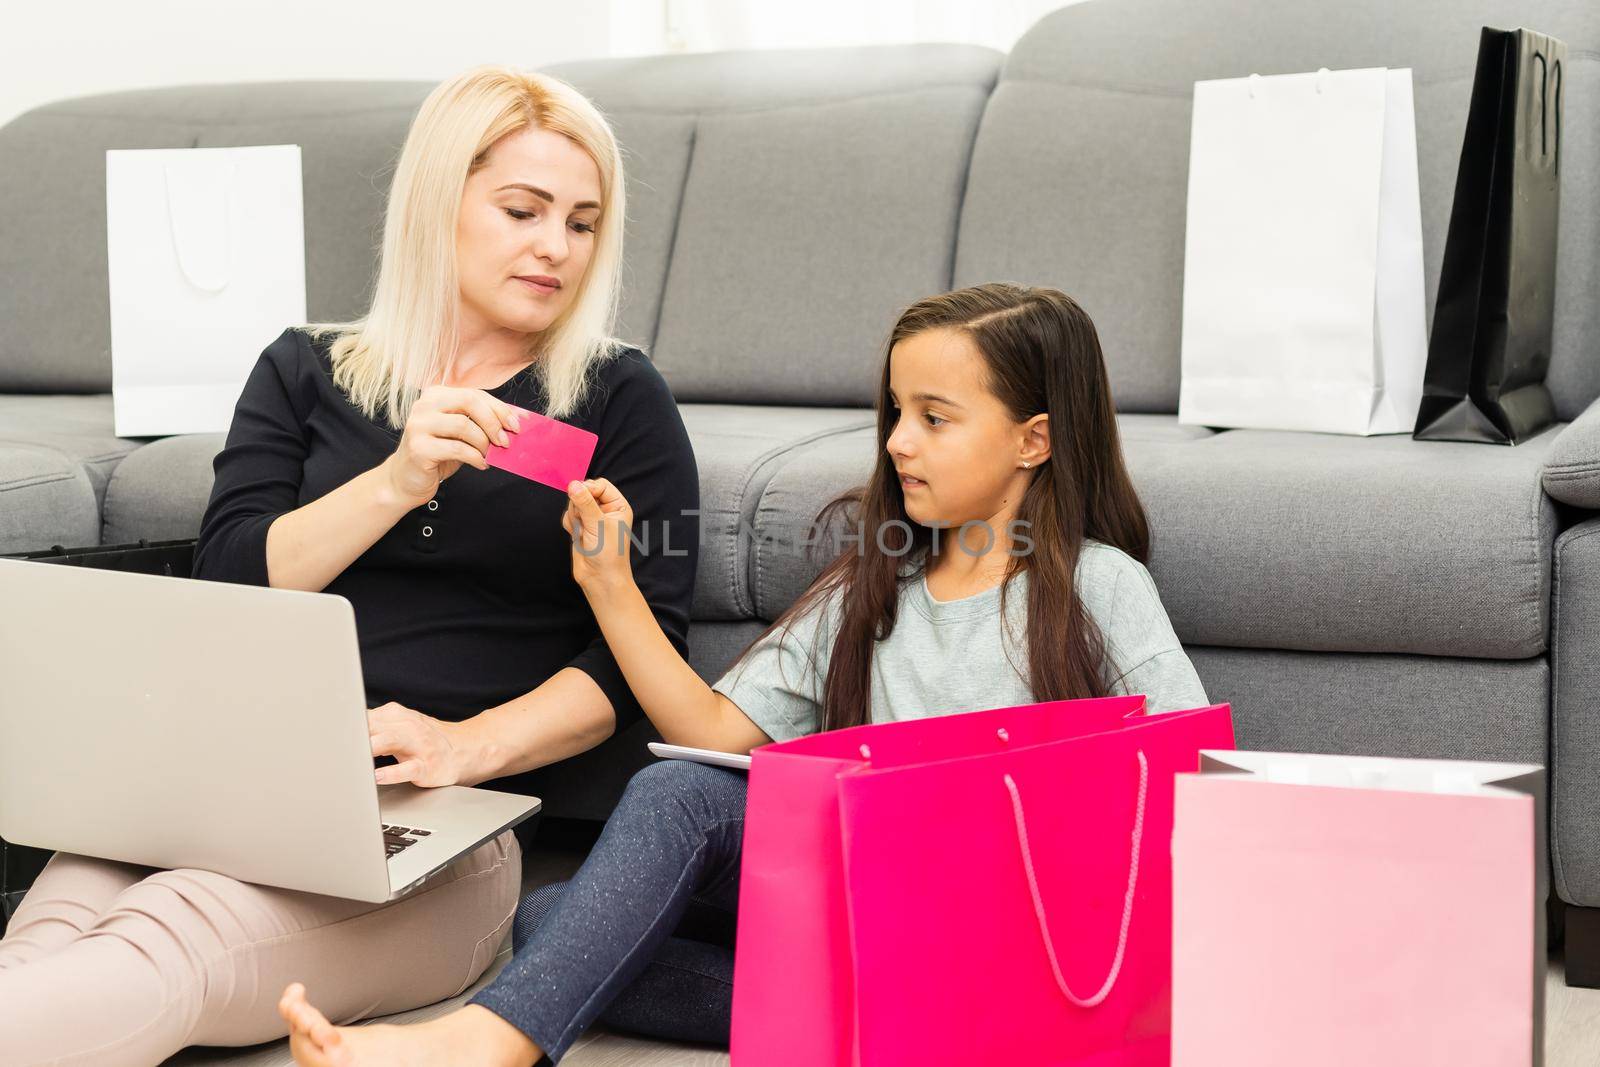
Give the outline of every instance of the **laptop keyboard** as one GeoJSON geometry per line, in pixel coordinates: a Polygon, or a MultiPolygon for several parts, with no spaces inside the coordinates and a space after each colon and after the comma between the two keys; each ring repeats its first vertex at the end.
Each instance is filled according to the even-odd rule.
{"type": "Polygon", "coordinates": [[[384,824],[382,829],[387,858],[392,858],[421,839],[430,836],[431,832],[425,829],[403,827],[384,824]]]}

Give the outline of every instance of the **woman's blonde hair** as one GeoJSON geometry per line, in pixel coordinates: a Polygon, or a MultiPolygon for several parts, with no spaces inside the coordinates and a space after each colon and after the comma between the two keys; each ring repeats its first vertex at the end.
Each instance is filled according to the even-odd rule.
{"type": "Polygon", "coordinates": [[[441,84],[430,93],[413,120],[399,158],[388,199],[379,272],[372,302],[366,317],[353,322],[312,324],[313,336],[335,333],[331,354],[335,383],[369,419],[384,414],[393,428],[402,428],[422,384],[439,381],[454,361],[457,346],[459,275],[456,259],[456,234],[466,179],[486,162],[489,149],[505,136],[533,126],[565,135],[594,159],[600,176],[601,204],[592,259],[572,301],[554,323],[530,339],[529,353],[543,382],[550,417],[567,417],[583,403],[595,367],[621,350],[623,343],[611,337],[619,296],[625,198],[621,156],[614,135],[600,111],[572,86],[551,76],[482,66],[441,84]]]}

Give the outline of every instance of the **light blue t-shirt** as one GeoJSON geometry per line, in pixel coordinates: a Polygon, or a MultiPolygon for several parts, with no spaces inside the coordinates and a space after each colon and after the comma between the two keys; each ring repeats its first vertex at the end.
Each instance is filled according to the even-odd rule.
{"type": "MultiPolygon", "coordinates": [[[[1026,646],[1027,576],[1025,572],[994,588],[952,602],[933,599],[923,577],[902,583],[896,625],[888,638],[875,644],[871,659],[870,712],[874,723],[1032,703],[1026,646]]],[[[1107,655],[1104,679],[1113,695],[1145,694],[1149,712],[1203,707],[1209,703],[1194,668],[1179,644],[1147,568],[1120,550],[1093,540],[1084,542],[1075,577],[1079,597],[1104,637],[1107,655]]],[[[840,611],[838,594],[763,639],[713,685],[775,741],[794,739],[820,730],[822,695],[840,611]]]]}

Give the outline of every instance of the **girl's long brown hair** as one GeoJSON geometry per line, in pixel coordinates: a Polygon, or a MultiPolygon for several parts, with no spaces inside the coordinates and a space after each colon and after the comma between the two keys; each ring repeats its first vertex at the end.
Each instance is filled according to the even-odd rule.
{"type": "Polygon", "coordinates": [[[893,632],[901,583],[921,579],[934,533],[910,519],[887,443],[894,426],[888,354],[898,342],[931,329],[957,329],[969,336],[984,358],[988,386],[1018,423],[1047,412],[1051,455],[1033,474],[1016,514],[1033,545],[1031,553],[1011,553],[1006,578],[1028,572],[1027,643],[1030,688],[1037,701],[1106,695],[1104,638],[1082,604],[1073,579],[1086,537],[1114,546],[1144,564],[1149,554],[1149,523],[1126,470],[1101,347],[1092,321],[1077,303],[1059,290],[992,282],[932,297],[912,305],[899,317],[887,344],[879,393],[876,467],[867,485],[833,500],[818,519],[825,530],[839,517],[860,525],[859,547],[843,550],[762,636],[783,628],[836,594],[842,598],[842,612],[827,669],[823,703],[825,731],[868,723],[873,645],[893,632]],[[918,561],[912,574],[900,573],[907,560],[918,561]]]}

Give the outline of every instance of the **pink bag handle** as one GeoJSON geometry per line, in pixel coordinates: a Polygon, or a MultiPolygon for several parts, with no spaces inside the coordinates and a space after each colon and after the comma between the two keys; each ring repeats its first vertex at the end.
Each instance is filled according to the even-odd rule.
{"type": "Polygon", "coordinates": [[[1147,759],[1140,749],[1136,754],[1139,766],[1139,780],[1135,818],[1131,836],[1131,853],[1128,881],[1117,946],[1108,976],[1097,992],[1089,997],[1080,997],[1070,989],[1062,973],[1054,947],[1031,856],[1022,801],[1016,785],[1010,774],[1004,775],[1004,781],[1011,797],[1021,854],[1043,943],[1058,987],[1069,1002],[1081,1008],[1094,1008],[1106,999],[1118,978],[1124,958],[1138,875],[1149,774],[1147,759]]]}

